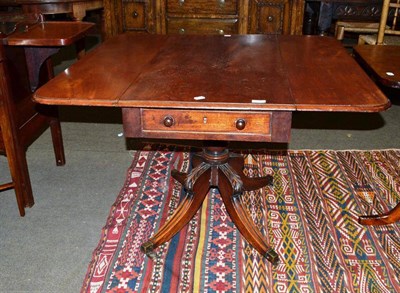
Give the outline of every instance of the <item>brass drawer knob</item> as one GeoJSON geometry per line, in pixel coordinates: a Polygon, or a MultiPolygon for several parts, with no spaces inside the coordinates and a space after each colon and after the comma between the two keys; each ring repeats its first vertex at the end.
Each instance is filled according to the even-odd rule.
{"type": "Polygon", "coordinates": [[[218,0],[220,6],[224,6],[225,4],[225,0],[218,0]]]}
{"type": "Polygon", "coordinates": [[[179,4],[182,6],[185,2],[185,0],[178,0],[179,4]]]}
{"type": "Polygon", "coordinates": [[[185,29],[184,28],[180,28],[179,30],[179,34],[185,34],[185,29]]]}
{"type": "Polygon", "coordinates": [[[137,18],[139,15],[137,11],[134,11],[132,14],[133,19],[134,18],[137,18]]]}
{"type": "Polygon", "coordinates": [[[271,14],[269,17],[268,15],[267,21],[269,22],[273,22],[274,18],[271,14]]]}
{"type": "Polygon", "coordinates": [[[173,117],[169,116],[167,116],[165,117],[163,122],[164,126],[169,127],[173,126],[174,122],[174,121],[173,117]]]}
{"type": "Polygon", "coordinates": [[[236,127],[238,130],[242,130],[244,129],[246,125],[246,121],[245,120],[240,118],[241,119],[236,120],[236,127]]]}
{"type": "Polygon", "coordinates": [[[220,29],[217,29],[218,34],[223,35],[224,34],[224,30],[220,29]]]}

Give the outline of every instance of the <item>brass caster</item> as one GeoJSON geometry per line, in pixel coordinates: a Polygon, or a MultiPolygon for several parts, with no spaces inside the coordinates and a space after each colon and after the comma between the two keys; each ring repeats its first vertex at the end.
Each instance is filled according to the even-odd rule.
{"type": "Polygon", "coordinates": [[[265,176],[268,178],[268,182],[267,182],[266,186],[273,186],[273,176],[269,175],[265,176]]]}
{"type": "Polygon", "coordinates": [[[143,253],[147,255],[150,259],[154,259],[156,256],[155,252],[154,251],[153,243],[150,241],[146,241],[148,242],[143,243],[140,248],[143,253]]]}
{"type": "Polygon", "coordinates": [[[278,264],[279,260],[279,257],[277,253],[271,248],[272,249],[270,249],[265,253],[264,257],[270,262],[271,262],[272,265],[274,265],[278,264]]]}

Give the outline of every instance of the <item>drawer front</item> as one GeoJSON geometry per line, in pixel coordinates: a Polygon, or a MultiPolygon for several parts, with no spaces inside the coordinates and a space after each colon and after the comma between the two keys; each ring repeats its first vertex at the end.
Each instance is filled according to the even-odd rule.
{"type": "Polygon", "coordinates": [[[238,28],[237,19],[201,19],[179,18],[169,18],[167,24],[167,33],[170,34],[235,34],[238,32],[238,28]]]}
{"type": "Polygon", "coordinates": [[[164,109],[157,109],[123,108],[122,111],[124,133],[126,137],[139,138],[183,139],[186,140],[212,140],[235,141],[274,142],[289,142],[292,117],[292,112],[280,112],[224,111],[188,110],[164,109]]]}
{"type": "Polygon", "coordinates": [[[182,131],[186,132],[190,131],[197,132],[214,132],[223,133],[227,132],[232,133],[247,133],[270,134],[270,113],[251,113],[220,111],[216,112],[204,111],[158,110],[150,110],[144,109],[142,112],[142,127],[144,131],[182,131]],[[238,126],[239,120],[244,120],[244,126],[238,126]],[[171,119],[171,124],[167,123],[167,119],[171,119]]]}
{"type": "Polygon", "coordinates": [[[167,12],[174,14],[237,14],[237,0],[167,0],[167,12]]]}
{"type": "Polygon", "coordinates": [[[144,30],[146,27],[145,7],[145,3],[131,2],[124,2],[123,5],[124,28],[126,30],[144,30]]]}

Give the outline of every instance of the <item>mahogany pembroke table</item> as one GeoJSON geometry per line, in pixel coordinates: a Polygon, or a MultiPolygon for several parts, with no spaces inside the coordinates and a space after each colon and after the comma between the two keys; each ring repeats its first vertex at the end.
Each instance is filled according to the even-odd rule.
{"type": "Polygon", "coordinates": [[[187,194],[170,219],[154,236],[142,245],[142,251],[149,255],[161,244],[171,239],[180,229],[186,225],[200,207],[210,187],[218,187],[227,211],[241,233],[258,252],[274,264],[278,261],[278,256],[255,226],[242,204],[241,195],[243,191],[258,189],[273,182],[271,177],[249,178],[243,174],[243,157],[230,153],[227,147],[228,141],[279,142],[289,142],[293,111],[330,111],[376,112],[387,109],[390,105],[389,101],[349,55],[338,41],[332,38],[313,36],[257,35],[227,35],[223,36],[203,35],[138,35],[126,33],[109,40],[41,88],[35,94],[36,102],[53,105],[105,106],[122,108],[124,130],[125,136],[134,138],[187,139],[204,141],[204,150],[193,158],[193,170],[187,175],[176,171],[171,175],[185,187],[187,194]]]}

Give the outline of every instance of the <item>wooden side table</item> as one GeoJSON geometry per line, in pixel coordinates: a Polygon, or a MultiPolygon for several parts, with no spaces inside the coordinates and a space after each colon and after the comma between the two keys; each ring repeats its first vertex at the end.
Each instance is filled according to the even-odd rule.
{"type": "Polygon", "coordinates": [[[34,201],[25,154],[27,148],[32,143],[50,126],[57,165],[65,165],[65,158],[61,130],[57,107],[37,105],[32,99],[33,90],[54,76],[51,64],[47,63],[43,68],[46,74],[42,74],[39,80],[39,72],[42,64],[50,60],[50,56],[58,51],[60,47],[72,44],[84,37],[93,24],[73,22],[60,23],[56,22],[47,23],[34,16],[28,20],[22,15],[1,15],[2,22],[9,20],[12,24],[7,31],[1,31],[0,42],[0,130],[0,152],[7,155],[12,181],[11,183],[0,185],[0,191],[14,187],[20,215],[24,216],[26,207],[34,206],[34,201]]]}
{"type": "Polygon", "coordinates": [[[354,53],[355,57],[360,64],[377,80],[377,82],[385,86],[400,89],[400,46],[378,45],[358,45],[354,47],[354,53]]]}
{"type": "MultiPolygon", "coordinates": [[[[354,47],[354,54],[356,59],[377,81],[379,83],[384,86],[393,88],[400,89],[400,46],[376,45],[358,45],[354,47]]],[[[366,225],[380,225],[391,224],[400,221],[400,202],[394,209],[382,215],[360,216],[359,221],[360,223],[366,225]]]]}
{"type": "Polygon", "coordinates": [[[82,21],[86,15],[88,11],[97,10],[102,10],[100,18],[101,18],[101,32],[103,39],[108,38],[104,25],[104,7],[103,0],[0,0],[0,6],[21,6],[23,13],[33,13],[46,15],[65,14],[69,14],[76,21],[82,21]]]}

